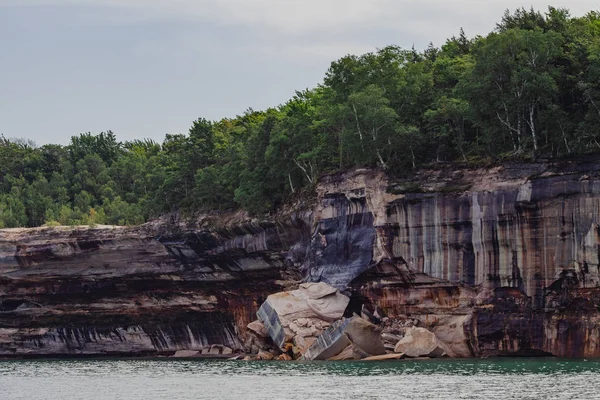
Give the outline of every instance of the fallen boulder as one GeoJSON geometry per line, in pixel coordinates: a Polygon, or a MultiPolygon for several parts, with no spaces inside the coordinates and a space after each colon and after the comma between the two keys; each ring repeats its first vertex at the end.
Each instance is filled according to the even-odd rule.
{"type": "Polygon", "coordinates": [[[362,359],[362,361],[382,361],[397,360],[405,358],[405,354],[401,353],[390,353],[392,354],[388,354],[373,356],[362,359]]]}
{"type": "Polygon", "coordinates": [[[336,289],[325,283],[305,283],[300,285],[299,289],[287,292],[281,292],[268,296],[267,300],[262,304],[257,313],[258,318],[264,325],[266,331],[276,345],[282,348],[288,343],[293,342],[294,337],[299,336],[304,338],[320,336],[324,329],[328,328],[331,322],[338,320],[342,317],[349,301],[348,297],[342,294],[336,289]]]}
{"type": "Polygon", "coordinates": [[[338,359],[336,356],[343,352],[347,353],[344,357],[350,357],[350,346],[354,358],[341,358],[344,359],[360,359],[371,356],[385,354],[386,352],[381,339],[381,332],[378,327],[359,317],[356,316],[349,319],[344,319],[337,321],[321,335],[317,339],[313,345],[309,347],[303,355],[301,359],[310,360],[317,360],[338,359]]]}
{"type": "Polygon", "coordinates": [[[345,334],[353,344],[356,347],[365,353],[368,356],[387,354],[381,338],[381,331],[379,327],[359,317],[356,316],[351,319],[344,332],[345,334]]]}
{"type": "Polygon", "coordinates": [[[424,328],[419,328],[413,327],[408,329],[407,330],[405,336],[396,344],[394,351],[397,353],[402,353],[411,358],[422,357],[437,358],[447,356],[452,356],[451,352],[445,344],[432,332],[424,328]]]}
{"type": "Polygon", "coordinates": [[[262,322],[257,320],[252,322],[247,325],[248,330],[249,330],[255,334],[260,337],[265,338],[269,337],[269,335],[263,323],[262,322]]]}
{"type": "Polygon", "coordinates": [[[200,351],[194,350],[178,350],[170,357],[177,358],[185,358],[196,357],[200,355],[200,351]]]}
{"type": "Polygon", "coordinates": [[[317,339],[316,337],[309,337],[297,336],[293,338],[294,344],[300,354],[304,354],[306,350],[312,346],[317,339]]]}
{"type": "Polygon", "coordinates": [[[263,360],[268,361],[273,360],[276,356],[276,355],[270,352],[264,351],[262,350],[258,352],[257,359],[259,360],[263,360]]]}
{"type": "Polygon", "coordinates": [[[393,352],[397,343],[404,337],[393,333],[383,332],[381,336],[386,351],[390,351],[393,352]]]}
{"type": "Polygon", "coordinates": [[[329,361],[338,361],[355,360],[356,355],[355,357],[354,349],[352,345],[349,345],[345,348],[339,353],[327,359],[329,361]]]}
{"type": "Polygon", "coordinates": [[[342,361],[355,360],[359,360],[365,357],[365,353],[353,345],[349,345],[343,350],[338,354],[334,356],[327,359],[329,361],[342,361]]]}
{"type": "Polygon", "coordinates": [[[398,343],[403,337],[399,335],[385,332],[383,333],[382,334],[382,339],[384,343],[393,343],[394,345],[398,343]]]}
{"type": "Polygon", "coordinates": [[[344,332],[351,319],[343,319],[333,323],[327,330],[316,339],[315,343],[306,350],[302,356],[302,359],[307,360],[327,360],[341,353],[345,349],[352,344],[344,332]]]}
{"type": "Polygon", "coordinates": [[[465,327],[470,325],[472,316],[470,315],[445,315],[432,318],[429,316],[429,322],[435,322],[430,329],[448,348],[451,352],[453,357],[471,357],[474,355],[471,348],[465,327]]]}
{"type": "Polygon", "coordinates": [[[223,345],[216,344],[211,346],[208,349],[204,348],[202,352],[202,354],[215,355],[230,355],[234,352],[233,351],[232,349],[228,347],[223,345]]]}
{"type": "Polygon", "coordinates": [[[278,347],[274,345],[264,325],[261,321],[253,321],[247,325],[248,332],[247,332],[244,344],[247,352],[254,354],[257,354],[260,350],[271,351],[278,349],[278,347]]]}

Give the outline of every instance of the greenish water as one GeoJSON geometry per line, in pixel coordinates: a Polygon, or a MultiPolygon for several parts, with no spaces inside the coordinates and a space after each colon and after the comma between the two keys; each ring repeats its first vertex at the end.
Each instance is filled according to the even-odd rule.
{"type": "Polygon", "coordinates": [[[522,359],[488,359],[484,360],[426,360],[371,363],[361,362],[313,362],[309,363],[184,360],[62,360],[0,361],[0,400],[41,399],[47,400],[70,399],[141,399],[145,400],[210,399],[392,399],[589,399],[600,398],[600,360],[522,359]]]}

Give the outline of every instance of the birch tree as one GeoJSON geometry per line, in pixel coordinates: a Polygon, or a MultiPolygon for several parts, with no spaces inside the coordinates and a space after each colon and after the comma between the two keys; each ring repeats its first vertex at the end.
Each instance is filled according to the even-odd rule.
{"type": "Polygon", "coordinates": [[[390,107],[390,102],[383,94],[383,90],[373,84],[360,91],[349,96],[348,101],[355,125],[355,140],[359,143],[358,150],[362,155],[366,164],[371,160],[375,160],[378,165],[384,169],[388,169],[388,161],[392,151],[396,124],[398,120],[398,116],[394,110],[390,107]]]}

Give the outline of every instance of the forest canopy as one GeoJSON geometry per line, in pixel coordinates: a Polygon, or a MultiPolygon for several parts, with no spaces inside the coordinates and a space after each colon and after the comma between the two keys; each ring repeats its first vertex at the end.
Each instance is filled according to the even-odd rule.
{"type": "Polygon", "coordinates": [[[211,121],[199,117],[186,134],[167,134],[162,144],[147,139],[120,143],[112,131],[74,136],[68,145],[36,145],[26,140],[0,137],[0,227],[93,224],[137,224],[167,212],[241,208],[256,214],[268,212],[314,184],[322,174],[357,167],[377,167],[398,175],[431,163],[471,161],[491,157],[562,157],[600,151],[600,13],[593,11],[582,17],[572,17],[567,9],[550,8],[545,12],[525,8],[506,12],[491,34],[469,38],[462,30],[438,48],[431,45],[423,51],[390,46],[362,55],[348,55],[331,63],[322,83],[314,89],[299,91],[285,104],[263,111],[248,110],[235,118],[211,121]]]}

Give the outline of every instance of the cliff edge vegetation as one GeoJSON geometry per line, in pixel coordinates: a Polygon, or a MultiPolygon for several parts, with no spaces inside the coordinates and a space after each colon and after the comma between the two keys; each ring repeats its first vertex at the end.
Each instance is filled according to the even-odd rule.
{"type": "Polygon", "coordinates": [[[263,111],[248,110],[241,115],[217,121],[195,120],[187,134],[168,134],[162,144],[147,139],[121,143],[111,131],[98,134],[84,133],[73,137],[68,145],[46,145],[39,147],[27,140],[0,138],[0,228],[48,225],[108,224],[133,225],[174,210],[193,211],[204,209],[244,209],[256,214],[268,212],[313,184],[322,174],[359,167],[379,167],[392,175],[408,172],[425,164],[513,157],[526,158],[570,156],[600,151],[600,13],[593,11],[581,17],[572,17],[567,10],[550,7],[546,12],[524,9],[505,13],[493,32],[485,36],[468,37],[462,30],[439,48],[432,45],[421,51],[390,46],[360,56],[348,55],[333,62],[317,88],[299,91],[285,104],[263,111]]]}

